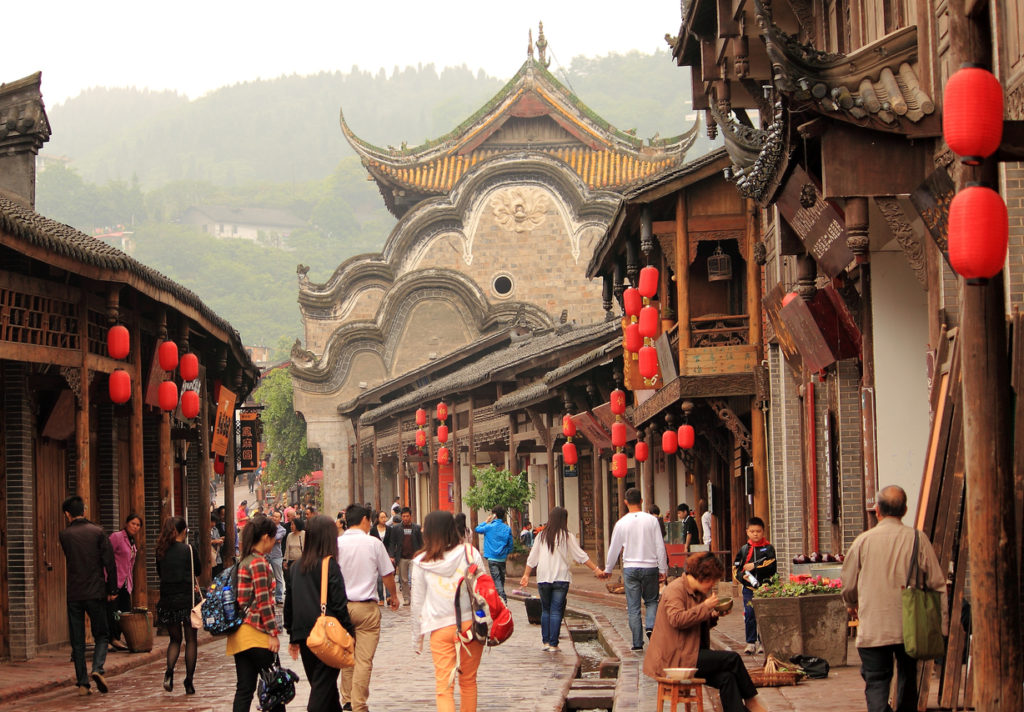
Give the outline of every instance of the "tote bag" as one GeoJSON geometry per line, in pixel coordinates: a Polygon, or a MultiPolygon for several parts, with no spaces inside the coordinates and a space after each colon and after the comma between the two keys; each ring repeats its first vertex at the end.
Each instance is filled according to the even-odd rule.
{"type": "Polygon", "coordinates": [[[921,572],[918,563],[918,545],[920,533],[915,531],[915,538],[911,562],[908,571],[907,585],[902,592],[902,616],[904,645],[906,653],[911,657],[920,660],[939,659],[945,655],[945,644],[941,629],[941,597],[939,592],[930,590],[920,582],[921,572]]]}

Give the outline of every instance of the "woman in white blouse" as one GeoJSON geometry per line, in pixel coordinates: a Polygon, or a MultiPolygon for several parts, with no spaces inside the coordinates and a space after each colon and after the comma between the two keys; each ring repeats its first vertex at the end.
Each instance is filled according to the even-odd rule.
{"type": "Polygon", "coordinates": [[[544,651],[558,651],[560,631],[566,605],[567,594],[571,580],[571,561],[586,565],[599,578],[608,578],[606,574],[590,560],[589,556],[579,545],[574,535],[567,530],[567,510],[561,507],[555,507],[551,511],[544,529],[538,536],[531,549],[520,585],[524,587],[528,585],[531,572],[536,569],[537,584],[542,605],[541,628],[544,651]]]}

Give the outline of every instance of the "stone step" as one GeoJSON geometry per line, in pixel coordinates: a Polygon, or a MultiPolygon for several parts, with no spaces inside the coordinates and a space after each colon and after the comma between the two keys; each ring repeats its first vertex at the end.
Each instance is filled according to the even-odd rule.
{"type": "Polygon", "coordinates": [[[595,709],[612,710],[614,702],[614,691],[611,687],[606,689],[585,689],[581,690],[571,689],[565,699],[565,710],[591,710],[595,709]]]}

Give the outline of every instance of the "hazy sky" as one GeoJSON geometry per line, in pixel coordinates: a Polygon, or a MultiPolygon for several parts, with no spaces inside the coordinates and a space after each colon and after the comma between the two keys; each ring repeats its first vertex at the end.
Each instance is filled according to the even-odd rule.
{"type": "Polygon", "coordinates": [[[575,55],[597,56],[613,52],[665,50],[664,33],[677,34],[680,23],[680,0],[515,0],[499,3],[486,0],[443,0],[439,3],[409,0],[245,0],[179,0],[175,2],[140,0],[53,0],[47,3],[7,2],[2,14],[7,31],[0,47],[0,82],[12,81],[42,69],[44,100],[51,107],[93,86],[171,89],[196,98],[220,86],[261,78],[339,70],[347,73],[354,65],[373,71],[433,62],[438,67],[465,64],[500,78],[509,78],[526,58],[527,32],[542,20],[554,63],[567,66],[575,55]]]}

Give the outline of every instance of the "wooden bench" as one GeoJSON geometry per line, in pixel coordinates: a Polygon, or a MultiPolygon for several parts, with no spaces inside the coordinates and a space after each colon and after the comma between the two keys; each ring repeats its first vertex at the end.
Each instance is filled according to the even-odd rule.
{"type": "Polygon", "coordinates": [[[663,712],[663,706],[666,701],[670,703],[669,712],[677,712],[678,705],[682,703],[686,712],[693,712],[691,704],[695,705],[696,712],[703,712],[703,689],[704,679],[696,678],[685,680],[677,680],[660,677],[655,677],[658,683],[657,702],[656,712],[663,712]]]}

